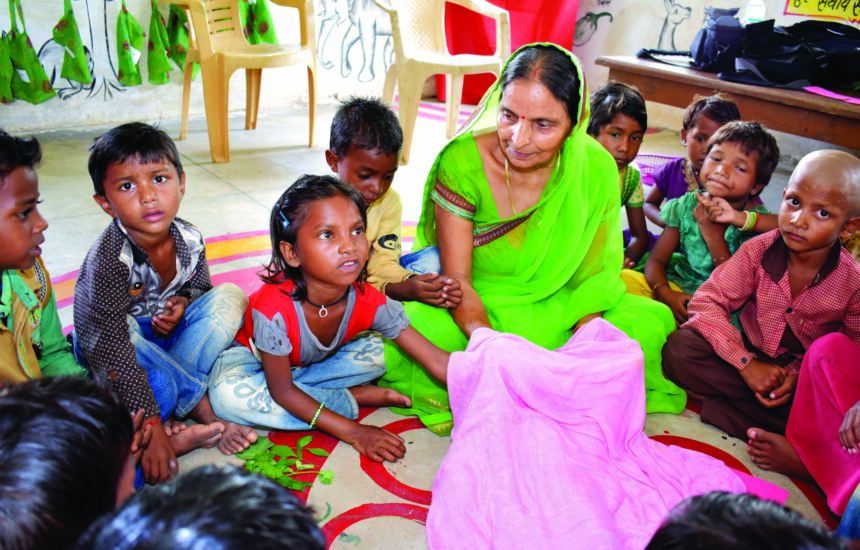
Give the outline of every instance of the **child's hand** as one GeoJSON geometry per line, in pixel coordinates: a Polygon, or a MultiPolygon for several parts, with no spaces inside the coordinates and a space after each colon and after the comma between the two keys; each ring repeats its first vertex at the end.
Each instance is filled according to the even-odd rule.
{"type": "Polygon", "coordinates": [[[179,471],[179,465],[172,444],[161,425],[160,418],[158,423],[152,425],[151,438],[148,446],[143,452],[141,464],[143,468],[144,478],[147,483],[152,485],[168,481],[174,477],[179,471]]]}
{"type": "Polygon", "coordinates": [[[356,428],[349,442],[358,452],[376,462],[388,461],[393,462],[404,456],[406,451],[405,444],[402,438],[388,431],[378,427],[356,424],[356,428]]]}
{"type": "Polygon", "coordinates": [[[750,363],[744,369],[739,371],[743,379],[753,392],[762,397],[769,399],[770,394],[778,388],[781,388],[785,380],[786,376],[784,369],[775,365],[752,359],[750,363]]]}
{"type": "Polygon", "coordinates": [[[765,397],[758,393],[754,394],[761,404],[768,408],[779,406],[789,402],[792,397],[797,384],[798,374],[790,374],[786,373],[785,377],[781,385],[772,391],[765,397]]]}
{"type": "Polygon", "coordinates": [[[839,440],[846,452],[853,454],[860,452],[860,402],[853,405],[846,413],[839,431],[839,440]]]}
{"type": "Polygon", "coordinates": [[[667,285],[661,284],[655,293],[654,297],[659,301],[665,304],[671,309],[676,321],[679,325],[687,321],[689,316],[687,306],[693,295],[673,290],[667,285]]]}
{"type": "Polygon", "coordinates": [[[705,240],[707,242],[711,239],[724,236],[727,226],[723,223],[716,222],[710,215],[710,211],[719,207],[713,206],[713,199],[704,194],[696,194],[699,203],[694,210],[694,217],[705,240]]]}
{"type": "Polygon", "coordinates": [[[140,459],[145,449],[149,446],[152,435],[152,423],[144,424],[144,410],[140,409],[136,414],[132,415],[134,435],[131,447],[131,451],[136,463],[140,459]]]}
{"type": "Polygon", "coordinates": [[[452,278],[442,275],[434,273],[428,273],[414,276],[405,281],[410,287],[409,291],[412,296],[414,301],[418,301],[435,307],[446,308],[453,308],[460,304],[462,297],[462,292],[460,288],[459,282],[452,278]]]}
{"type": "Polygon", "coordinates": [[[182,319],[187,308],[190,302],[187,298],[177,296],[173,296],[167,300],[161,313],[152,317],[151,322],[154,334],[161,338],[167,337],[182,319]]]}
{"type": "Polygon", "coordinates": [[[700,202],[704,205],[711,222],[727,225],[742,226],[745,221],[745,217],[743,213],[733,209],[726,200],[720,197],[707,197],[704,202],[700,198],[700,202]]]}
{"type": "Polygon", "coordinates": [[[635,267],[637,263],[631,258],[627,256],[624,256],[623,265],[623,269],[631,269],[635,267]]]}

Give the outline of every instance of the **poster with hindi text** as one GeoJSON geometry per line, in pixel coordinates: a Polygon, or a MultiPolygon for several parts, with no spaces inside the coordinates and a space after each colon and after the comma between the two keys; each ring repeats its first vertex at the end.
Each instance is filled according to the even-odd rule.
{"type": "Polygon", "coordinates": [[[860,26],[860,0],[786,0],[785,15],[796,15],[819,19],[832,19],[851,24],[856,26],[860,26]]]}

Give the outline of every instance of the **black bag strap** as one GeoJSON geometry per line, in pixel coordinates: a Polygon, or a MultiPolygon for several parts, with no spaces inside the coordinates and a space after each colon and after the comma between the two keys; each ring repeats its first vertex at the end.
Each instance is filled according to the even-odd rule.
{"type": "Polygon", "coordinates": [[[667,50],[642,48],[636,52],[636,57],[640,59],[648,59],[659,62],[684,68],[690,68],[695,69],[690,51],[667,50]],[[683,58],[676,61],[670,58],[683,58]]]}

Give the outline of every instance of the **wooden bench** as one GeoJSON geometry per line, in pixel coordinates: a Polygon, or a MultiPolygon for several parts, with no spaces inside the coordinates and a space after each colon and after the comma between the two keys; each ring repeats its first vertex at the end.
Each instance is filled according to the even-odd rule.
{"type": "Polygon", "coordinates": [[[854,149],[860,149],[860,106],[806,92],[764,87],[734,83],[717,79],[715,74],[627,56],[604,56],[596,59],[596,64],[609,67],[609,79],[636,86],[646,100],[686,109],[695,94],[710,95],[718,91],[730,94],[737,103],[744,119],[758,121],[771,129],[854,149]]]}

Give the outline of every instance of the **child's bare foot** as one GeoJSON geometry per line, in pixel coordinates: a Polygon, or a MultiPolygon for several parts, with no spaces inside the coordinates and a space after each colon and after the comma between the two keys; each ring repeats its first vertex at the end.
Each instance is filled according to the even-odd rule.
{"type": "Polygon", "coordinates": [[[205,394],[191,412],[190,416],[199,422],[210,424],[216,423],[224,425],[223,435],[217,443],[218,448],[223,454],[228,455],[237,453],[247,448],[252,444],[257,441],[258,436],[256,430],[250,427],[223,420],[216,416],[209,399],[208,394],[205,394]]]}
{"type": "Polygon", "coordinates": [[[223,438],[218,443],[218,449],[225,455],[235,454],[244,450],[257,441],[258,437],[256,430],[250,427],[222,420],[226,427],[223,438]]]}
{"type": "Polygon", "coordinates": [[[362,385],[349,388],[349,389],[359,406],[384,407],[393,406],[406,408],[411,407],[411,400],[404,395],[390,388],[383,388],[373,385],[362,385]]]}
{"type": "Polygon", "coordinates": [[[218,444],[223,437],[226,430],[223,422],[214,422],[209,424],[195,424],[170,435],[170,440],[175,452],[178,457],[199,448],[210,448],[218,444]]]}
{"type": "Polygon", "coordinates": [[[813,481],[812,476],[802,462],[786,437],[757,428],[751,428],[746,432],[749,438],[747,451],[752,461],[760,468],[764,470],[772,471],[796,478],[813,481]]]}

